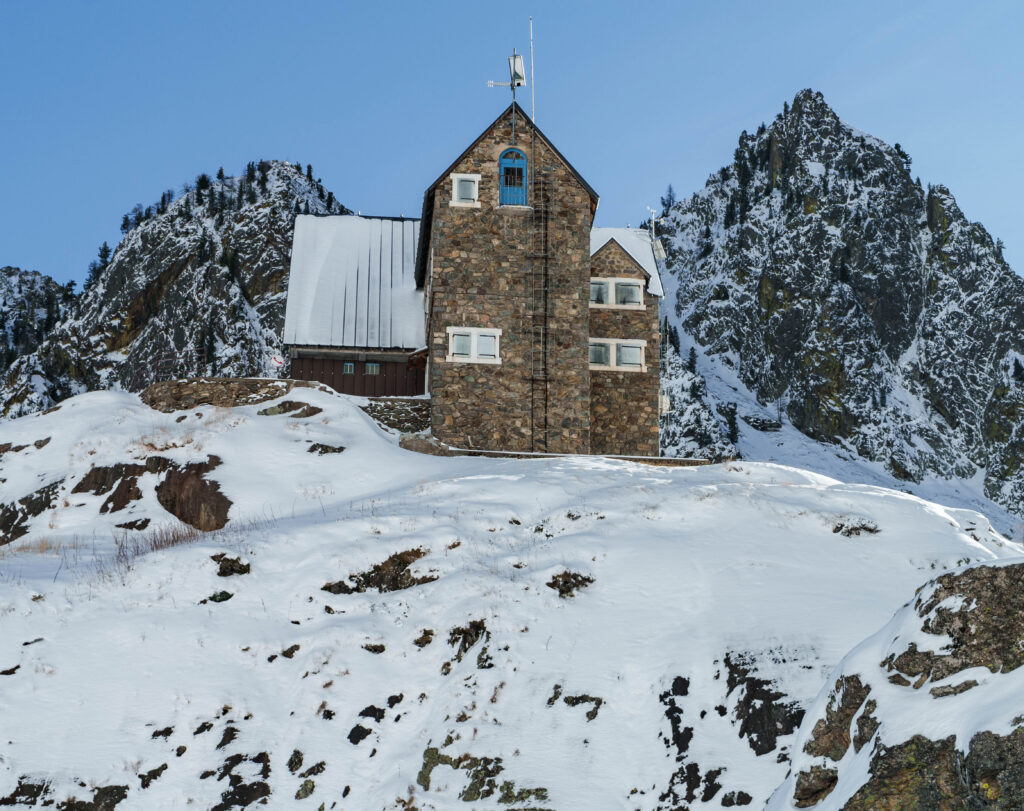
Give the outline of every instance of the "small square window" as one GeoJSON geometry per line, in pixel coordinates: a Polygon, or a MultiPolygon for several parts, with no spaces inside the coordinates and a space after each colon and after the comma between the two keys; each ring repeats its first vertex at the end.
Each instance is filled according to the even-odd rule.
{"type": "Polygon", "coordinates": [[[476,199],[476,183],[473,179],[460,178],[457,183],[457,200],[460,202],[474,202],[476,199]]]}
{"type": "Polygon", "coordinates": [[[452,355],[456,357],[469,357],[471,354],[471,333],[452,333],[452,355]]]}
{"type": "Polygon", "coordinates": [[[477,355],[479,358],[490,359],[496,358],[497,352],[497,337],[492,334],[480,333],[477,339],[477,355]]]}
{"type": "Polygon", "coordinates": [[[365,365],[365,375],[380,375],[380,364],[373,362],[367,362],[365,365]]]}
{"type": "Polygon", "coordinates": [[[342,372],[344,374],[354,374],[354,362],[344,362],[342,372]]]}
{"type": "Polygon", "coordinates": [[[616,298],[616,304],[621,305],[639,305],[643,303],[641,288],[640,283],[617,282],[615,286],[616,298]]]}
{"type": "Polygon", "coordinates": [[[617,344],[617,352],[616,365],[623,367],[641,367],[643,364],[643,347],[635,345],[625,344],[617,344]]]}
{"type": "Polygon", "coordinates": [[[596,365],[606,366],[610,365],[610,346],[606,343],[590,343],[589,348],[589,363],[596,365]]]}
{"type": "Polygon", "coordinates": [[[594,304],[608,304],[608,282],[600,281],[590,281],[590,302],[594,304]]]}

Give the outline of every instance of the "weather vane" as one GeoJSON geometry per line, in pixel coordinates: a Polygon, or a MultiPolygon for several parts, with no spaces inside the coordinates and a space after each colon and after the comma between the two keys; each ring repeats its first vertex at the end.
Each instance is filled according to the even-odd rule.
{"type": "MultiPolygon", "coordinates": [[[[499,86],[510,87],[512,92],[513,104],[516,104],[516,88],[526,85],[523,57],[514,48],[512,56],[508,57],[510,76],[510,82],[502,82],[488,81],[486,86],[491,87],[499,86]]],[[[515,113],[513,110],[512,123],[512,143],[516,144],[515,131],[515,113]]]]}

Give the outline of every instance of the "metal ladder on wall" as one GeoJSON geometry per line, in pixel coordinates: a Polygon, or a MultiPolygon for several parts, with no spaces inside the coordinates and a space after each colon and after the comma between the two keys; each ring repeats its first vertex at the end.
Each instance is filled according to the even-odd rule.
{"type": "Polygon", "coordinates": [[[530,180],[533,200],[530,226],[528,259],[530,268],[531,364],[531,449],[535,452],[548,452],[549,367],[548,363],[549,323],[549,285],[550,257],[549,226],[551,205],[549,179],[550,167],[543,167],[538,171],[536,160],[536,136],[534,132],[531,137],[530,180]]]}

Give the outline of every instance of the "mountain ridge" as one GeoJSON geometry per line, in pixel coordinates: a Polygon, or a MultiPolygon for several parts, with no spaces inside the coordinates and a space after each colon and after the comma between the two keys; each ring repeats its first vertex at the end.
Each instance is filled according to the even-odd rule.
{"type": "Polygon", "coordinates": [[[929,476],[967,481],[983,476],[982,495],[1015,511],[1024,487],[1019,461],[1024,439],[1024,339],[1024,281],[1002,260],[1000,246],[980,224],[968,222],[944,186],[924,188],[911,178],[907,153],[843,123],[817,92],[805,90],[769,125],[741,135],[732,163],[710,176],[704,188],[673,206],[659,227],[668,247],[668,320],[712,368],[707,373],[736,379],[764,414],[779,414],[806,436],[884,466],[893,479],[917,485],[929,476]]]}

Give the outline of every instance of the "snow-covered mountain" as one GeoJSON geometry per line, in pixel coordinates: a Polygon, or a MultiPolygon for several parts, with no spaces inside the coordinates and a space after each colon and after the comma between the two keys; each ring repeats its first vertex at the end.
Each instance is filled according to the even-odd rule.
{"type": "Polygon", "coordinates": [[[1003,260],[1000,246],[980,224],[968,221],[946,187],[923,187],[913,178],[907,153],[843,123],[816,92],[802,90],[771,124],[741,135],[732,163],[711,176],[704,189],[673,205],[660,227],[668,245],[667,306],[670,323],[679,330],[682,355],[696,348],[698,374],[706,380],[703,412],[670,366],[665,387],[674,392],[677,414],[668,420],[669,452],[693,452],[683,437],[694,435],[691,416],[738,407],[738,448],[745,457],[804,463],[814,453],[820,458],[813,470],[864,459],[863,476],[918,489],[937,488],[953,502],[982,504],[987,498],[1018,514],[1024,501],[1024,282],[1003,260]]]}
{"type": "Polygon", "coordinates": [[[177,199],[165,192],[158,204],[125,216],[127,233],[69,315],[37,349],[15,360],[0,391],[0,414],[15,416],[47,408],[71,394],[116,386],[138,388],[154,376],[205,374],[231,375],[276,374],[268,359],[280,352],[293,224],[296,213],[342,213],[346,211],[307,169],[295,163],[262,161],[250,164],[242,176],[215,179],[203,174],[177,199]]]}
{"type": "MultiPolygon", "coordinates": [[[[791,756],[804,768],[805,714],[816,718],[837,664],[852,670],[849,650],[882,627],[922,583],[970,564],[1005,564],[1024,550],[998,536],[980,514],[778,465],[740,461],[700,468],[656,467],[596,457],[545,459],[441,458],[410,453],[358,408],[364,402],[313,387],[236,382],[169,386],[159,398],[112,391],[76,395],[52,411],[0,423],[0,719],[0,804],[130,809],[272,807],[378,809],[632,809],[761,808],[788,777],[791,756]]],[[[897,710],[887,693],[876,714],[884,726],[897,710]]],[[[976,728],[988,717],[972,704],[976,728]]]]}
{"type": "Polygon", "coordinates": [[[17,357],[33,352],[65,316],[74,298],[72,288],[62,286],[51,278],[35,271],[27,271],[9,266],[0,268],[0,375],[4,374],[17,357]]]}

